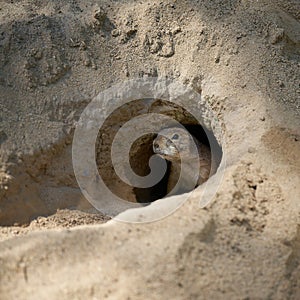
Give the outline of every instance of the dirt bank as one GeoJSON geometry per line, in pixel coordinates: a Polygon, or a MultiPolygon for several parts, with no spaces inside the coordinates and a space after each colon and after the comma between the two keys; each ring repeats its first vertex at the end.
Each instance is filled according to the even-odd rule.
{"type": "MultiPolygon", "coordinates": [[[[300,164],[300,96],[299,84],[300,50],[300,1],[207,0],[203,1],[40,1],[2,1],[0,5],[0,281],[0,299],[225,299],[300,299],[300,252],[300,164]],[[212,110],[222,126],[219,133],[208,127],[217,139],[222,132],[223,174],[217,173],[204,186],[200,186],[189,200],[172,215],[160,221],[147,224],[127,224],[108,220],[107,216],[96,213],[80,191],[72,167],[72,145],[74,130],[82,112],[95,96],[118,83],[132,79],[150,77],[167,78],[192,88],[212,110]],[[199,206],[205,190],[211,191],[221,177],[221,183],[213,199],[204,209],[199,206]]],[[[130,114],[121,113],[108,125],[99,154],[108,151],[105,143],[130,114]]],[[[188,125],[195,125],[182,111],[166,109],[169,115],[188,125]]],[[[125,190],[117,180],[109,183],[117,193],[134,196],[132,190],[125,190]]],[[[133,109],[140,112],[158,112],[162,105],[153,110],[141,103],[133,109]]],[[[106,157],[97,160],[100,167],[106,164],[106,157]]],[[[210,120],[202,126],[211,126],[210,120]]]]}

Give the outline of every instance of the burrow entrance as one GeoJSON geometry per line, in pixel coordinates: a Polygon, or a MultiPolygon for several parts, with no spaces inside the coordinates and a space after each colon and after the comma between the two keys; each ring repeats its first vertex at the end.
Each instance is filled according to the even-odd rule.
{"type": "MultiPolygon", "coordinates": [[[[118,130],[127,122],[133,118],[140,115],[150,113],[156,113],[163,114],[182,124],[196,139],[210,148],[216,167],[218,167],[222,159],[223,152],[213,132],[203,128],[193,116],[183,108],[171,102],[154,99],[142,99],[133,101],[121,107],[112,113],[106,120],[99,132],[96,145],[96,159],[99,173],[106,185],[114,194],[123,199],[131,202],[148,203],[162,198],[167,195],[167,186],[170,169],[170,163],[168,162],[168,169],[163,178],[159,183],[152,187],[148,188],[138,188],[130,186],[121,180],[115,172],[111,158],[111,146],[118,130]]],[[[149,162],[150,157],[154,154],[153,149],[153,141],[157,135],[153,134],[148,134],[140,137],[133,143],[130,150],[129,159],[132,170],[138,175],[145,176],[150,173],[149,162]]],[[[165,123],[161,129],[166,128],[165,123]]]]}

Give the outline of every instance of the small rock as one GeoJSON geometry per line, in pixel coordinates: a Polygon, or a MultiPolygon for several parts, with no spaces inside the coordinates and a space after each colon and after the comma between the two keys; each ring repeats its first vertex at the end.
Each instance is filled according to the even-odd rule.
{"type": "Polygon", "coordinates": [[[87,47],[84,41],[81,41],[79,44],[79,49],[84,51],[88,48],[87,47]]]}
{"type": "Polygon", "coordinates": [[[124,71],[126,77],[129,77],[130,75],[128,68],[129,67],[124,67],[123,71],[124,71]]]}
{"type": "Polygon", "coordinates": [[[164,45],[163,46],[159,54],[159,56],[166,57],[166,58],[171,57],[175,54],[174,47],[173,43],[171,42],[168,43],[164,45]]]}
{"type": "Polygon", "coordinates": [[[177,69],[174,73],[175,78],[179,78],[181,75],[180,71],[178,70],[177,69]]]}
{"type": "Polygon", "coordinates": [[[93,16],[93,17],[101,23],[103,23],[105,20],[107,15],[103,8],[98,6],[97,6],[94,11],[93,16]]]}
{"type": "Polygon", "coordinates": [[[215,63],[217,63],[217,65],[220,61],[220,57],[219,54],[216,58],[215,56],[215,63]]]}
{"type": "Polygon", "coordinates": [[[88,52],[83,52],[82,57],[82,59],[84,66],[89,67],[92,65],[91,60],[88,54],[86,53],[88,52]]]}
{"type": "Polygon", "coordinates": [[[93,70],[97,70],[98,68],[95,62],[94,61],[93,59],[92,64],[92,68],[93,70]]]}
{"type": "Polygon", "coordinates": [[[178,26],[176,27],[172,30],[172,34],[174,35],[181,32],[181,30],[182,32],[181,27],[178,26]]]}
{"type": "Polygon", "coordinates": [[[202,80],[200,76],[197,76],[193,78],[191,82],[192,88],[196,91],[201,94],[202,90],[202,80]]]}
{"type": "Polygon", "coordinates": [[[40,49],[36,50],[35,54],[34,55],[35,59],[40,60],[42,58],[43,54],[42,50],[38,50],[40,49]]]}
{"type": "Polygon", "coordinates": [[[115,37],[120,36],[121,33],[119,29],[113,29],[111,33],[112,36],[115,37]]]}
{"type": "Polygon", "coordinates": [[[272,45],[273,43],[273,45],[278,43],[282,41],[284,37],[284,30],[281,28],[277,28],[271,33],[270,34],[270,41],[272,45]]]}

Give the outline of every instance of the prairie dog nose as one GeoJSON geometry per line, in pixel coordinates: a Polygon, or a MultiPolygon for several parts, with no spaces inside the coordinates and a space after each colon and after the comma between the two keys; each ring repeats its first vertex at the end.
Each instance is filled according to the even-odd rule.
{"type": "Polygon", "coordinates": [[[156,150],[160,149],[159,148],[159,145],[155,142],[153,145],[153,149],[156,150]]]}

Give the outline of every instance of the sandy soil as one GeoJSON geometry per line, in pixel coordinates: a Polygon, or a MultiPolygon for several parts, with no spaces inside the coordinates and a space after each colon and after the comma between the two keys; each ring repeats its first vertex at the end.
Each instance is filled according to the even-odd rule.
{"type": "Polygon", "coordinates": [[[64,209],[66,210],[58,210],[55,214],[45,217],[40,216],[35,219],[31,221],[29,225],[17,226],[6,226],[0,227],[0,241],[1,241],[18,236],[26,235],[32,232],[41,231],[51,229],[69,229],[80,225],[101,224],[107,222],[111,218],[98,213],[93,214],[80,211],[72,210],[64,209]]]}
{"type": "MultiPolygon", "coordinates": [[[[300,299],[300,166],[299,162],[300,148],[300,4],[298,0],[282,1],[219,0],[147,1],[73,1],[0,1],[0,271],[0,299],[9,299],[296,299],[300,299]],[[84,108],[100,92],[128,79],[147,77],[168,77],[194,89],[213,110],[222,124],[224,175],[219,172],[195,192],[179,210],[160,221],[147,224],[131,224],[121,223],[94,212],[89,202],[83,197],[75,178],[72,163],[72,142],[75,126],[84,108]],[[221,183],[213,200],[202,210],[199,205],[205,190],[212,191],[220,178],[221,183]]],[[[125,117],[121,113],[111,126],[114,131],[125,117]]],[[[102,113],[109,109],[103,104],[102,113]]],[[[118,191],[118,182],[112,182],[118,191]]],[[[135,106],[142,111],[146,108],[135,106]]]]}

